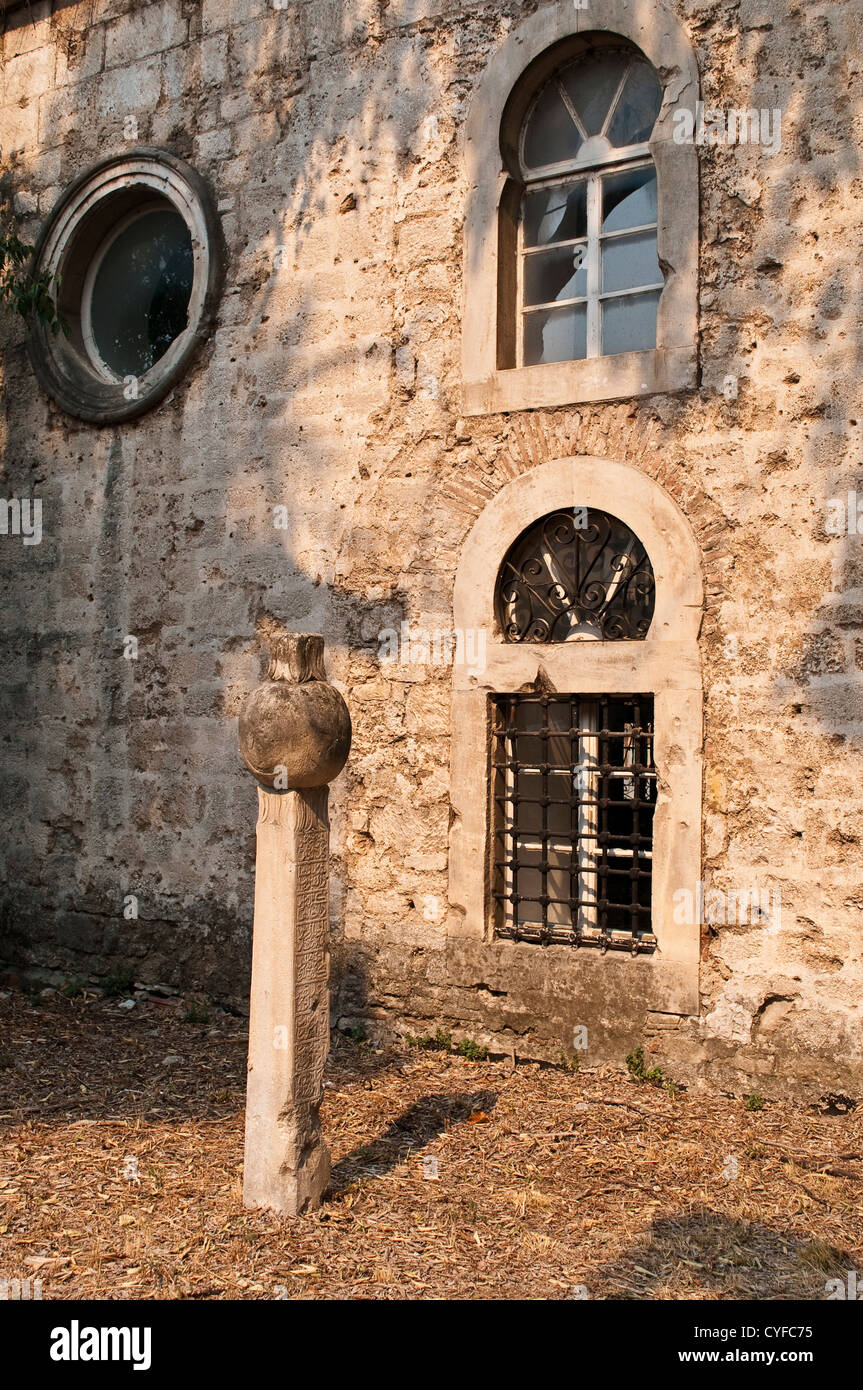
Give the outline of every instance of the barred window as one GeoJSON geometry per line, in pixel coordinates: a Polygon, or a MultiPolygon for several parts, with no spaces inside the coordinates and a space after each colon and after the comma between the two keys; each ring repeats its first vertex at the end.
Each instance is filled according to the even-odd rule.
{"type": "Polygon", "coordinates": [[[492,697],[493,894],[496,936],[524,941],[649,951],[656,946],[651,917],[652,830],[657,776],[653,756],[653,695],[504,695],[492,697]]]}

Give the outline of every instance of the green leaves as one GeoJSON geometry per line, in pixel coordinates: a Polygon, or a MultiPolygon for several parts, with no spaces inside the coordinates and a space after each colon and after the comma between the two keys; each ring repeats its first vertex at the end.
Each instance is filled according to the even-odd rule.
{"type": "Polygon", "coordinates": [[[34,248],[22,241],[15,231],[0,232],[0,301],[28,322],[35,318],[54,333],[65,327],[58,313],[54,296],[59,287],[59,280],[53,284],[48,272],[30,273],[29,268],[34,248]]]}

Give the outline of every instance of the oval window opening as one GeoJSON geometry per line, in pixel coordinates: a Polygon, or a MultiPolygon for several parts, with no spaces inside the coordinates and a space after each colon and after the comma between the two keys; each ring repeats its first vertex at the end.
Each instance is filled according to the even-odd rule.
{"type": "Polygon", "coordinates": [[[33,322],[28,348],[39,379],[58,406],[72,416],[103,426],[138,417],[168,395],[212,335],[224,278],[224,242],[218,213],[209,187],[189,164],[168,152],[142,147],[112,157],[81,173],[62,193],[44,225],[35,253],[35,269],[57,283],[57,309],[66,331],[55,334],[42,322],[33,322]]]}

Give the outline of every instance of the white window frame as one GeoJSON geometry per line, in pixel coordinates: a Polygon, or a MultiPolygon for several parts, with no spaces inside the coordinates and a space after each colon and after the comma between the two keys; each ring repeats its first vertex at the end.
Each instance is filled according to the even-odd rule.
{"type": "Polygon", "coordinates": [[[594,153],[596,139],[606,139],[630,72],[639,65],[634,54],[626,62],[597,137],[589,135],[557,71],[537,91],[525,116],[519,136],[519,153],[524,183],[518,226],[516,367],[526,366],[524,359],[524,344],[527,315],[586,303],[586,359],[603,355],[601,323],[603,302],[610,299],[660,291],[664,288],[664,280],[619,291],[602,292],[602,245],[607,241],[648,231],[657,232],[658,221],[606,233],[602,233],[601,181],[603,177],[639,168],[655,168],[647,141],[624,147],[609,147],[607,152],[594,153]],[[524,244],[524,209],[528,195],[547,188],[571,186],[584,181],[587,187],[587,236],[527,248],[524,244]],[[574,159],[536,167],[528,165],[524,155],[524,142],[536,107],[547,89],[554,84],[583,142],[574,159]],[[587,293],[583,296],[527,306],[524,295],[524,271],[527,258],[585,244],[585,255],[580,264],[587,267],[587,293]]]}
{"type": "MultiPolygon", "coordinates": [[[[182,218],[182,213],[168,197],[156,197],[148,201],[144,201],[120,219],[109,230],[95,252],[86,271],[81,296],[80,320],[83,343],[93,367],[104,380],[112,384],[123,383],[124,378],[105,362],[98,348],[92,321],[94,287],[106,255],[120,236],[137,221],[151,213],[161,211],[172,211],[182,218]]],[[[167,370],[184,351],[193,328],[190,324],[187,310],[187,323],[158,360],[139,377],[143,383],[162,364],[161,371],[167,370]]]]}
{"type": "Polygon", "coordinates": [[[607,242],[657,230],[657,221],[603,233],[601,227],[601,181],[603,177],[654,166],[649,154],[641,158],[610,162],[588,172],[570,173],[568,177],[538,180],[527,185],[522,196],[522,213],[519,218],[518,235],[518,288],[517,295],[519,324],[516,341],[516,367],[548,364],[525,364],[524,356],[525,320],[527,315],[582,304],[587,304],[586,357],[569,359],[575,361],[617,354],[604,354],[602,348],[602,304],[612,299],[657,292],[664,290],[664,280],[613,291],[602,291],[602,248],[607,242]],[[524,245],[524,207],[526,195],[550,187],[568,187],[579,181],[587,183],[587,236],[530,247],[524,245]],[[524,271],[527,258],[584,244],[587,249],[581,264],[587,266],[587,293],[583,296],[529,305],[525,304],[524,271]]]}
{"type": "MultiPolygon", "coordinates": [[[[698,67],[689,38],[678,17],[660,0],[647,0],[642,8],[620,0],[606,0],[601,17],[558,0],[543,6],[512,29],[480,75],[469,110],[465,138],[467,200],[465,209],[462,338],[463,413],[469,416],[627,398],[696,388],[698,376],[698,158],[696,146],[674,140],[674,117],[678,104],[692,110],[700,95],[698,67]],[[663,77],[663,102],[647,147],[658,173],[657,255],[666,277],[657,312],[656,348],[562,362],[520,366],[505,334],[519,338],[517,267],[517,227],[508,230],[517,217],[525,172],[519,167],[516,131],[509,146],[508,122],[526,84],[531,83],[530,100],[551,73],[571,57],[596,44],[598,34],[607,35],[610,46],[629,40],[663,77]]],[[[527,98],[513,118],[520,131],[527,98]]],[[[556,173],[553,165],[541,173],[556,173]]]]}

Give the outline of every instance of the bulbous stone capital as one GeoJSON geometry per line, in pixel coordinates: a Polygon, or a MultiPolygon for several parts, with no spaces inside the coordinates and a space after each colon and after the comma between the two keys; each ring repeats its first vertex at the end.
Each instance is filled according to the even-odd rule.
{"type": "Polygon", "coordinates": [[[268,639],[271,653],[268,680],[247,696],[240,711],[238,733],[241,756],[259,783],[266,788],[299,789],[324,786],[334,779],[345,765],[350,748],[352,733],[351,718],[342,695],[327,682],[323,661],[324,643],[321,635],[279,632],[268,639]]]}

